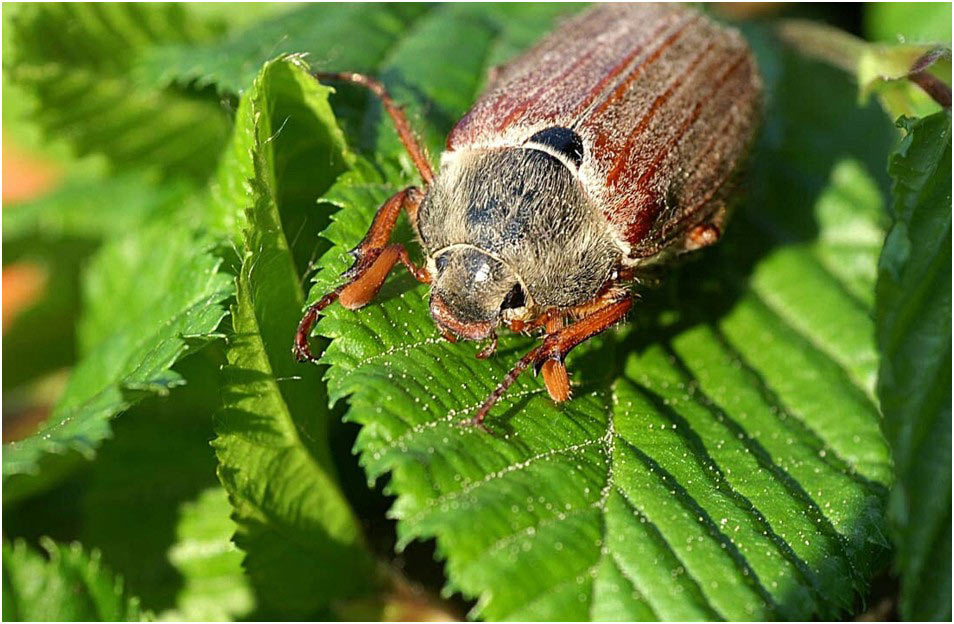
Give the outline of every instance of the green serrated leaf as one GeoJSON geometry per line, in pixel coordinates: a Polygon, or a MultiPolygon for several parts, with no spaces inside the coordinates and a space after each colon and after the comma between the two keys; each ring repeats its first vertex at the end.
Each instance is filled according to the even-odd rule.
{"type": "Polygon", "coordinates": [[[893,222],[880,257],[877,293],[877,331],[882,357],[878,381],[878,391],[884,416],[884,429],[894,452],[897,481],[890,500],[889,515],[897,548],[896,560],[902,579],[900,610],[906,620],[943,620],[951,618],[951,330],[951,112],[943,112],[921,120],[903,119],[899,124],[908,133],[888,163],[893,182],[893,222]]]}
{"type": "MultiPolygon", "coordinates": [[[[779,54],[762,31],[750,31],[769,90],[765,132],[752,161],[748,196],[720,246],[672,275],[665,290],[644,293],[630,326],[579,347],[567,361],[576,385],[574,400],[554,407],[539,380],[523,376],[490,415],[491,434],[457,425],[471,414],[533,341],[503,336],[498,354],[487,363],[474,359],[479,345],[445,343],[427,315],[427,289],[399,270],[370,306],[357,312],[328,307],[317,332],[333,340],[323,357],[330,400],[351,396],[347,418],[363,425],[356,445],[370,480],[388,473],[401,542],[434,536],[447,565],[449,588],[480,599],[474,615],[490,619],[739,619],[836,617],[848,607],[886,546],[880,517],[892,470],[874,391],[877,365],[870,308],[880,234],[882,163],[893,134],[876,109],[855,110],[855,90],[843,75],[789,53],[779,54]],[[809,91],[826,93],[824,107],[798,95],[809,91]]],[[[384,166],[379,174],[363,167],[341,177],[324,200],[340,207],[324,236],[334,245],[322,259],[310,301],[333,287],[381,201],[412,180],[384,166]]],[[[450,65],[439,55],[399,54],[436,44],[415,40],[416,33],[455,32],[464,8],[446,7],[435,11],[401,42],[391,74],[409,78],[415,93],[432,94],[465,66],[467,76],[480,75],[488,44],[462,46],[450,65]]],[[[437,128],[448,128],[441,109],[430,113],[437,128]]],[[[440,133],[426,127],[421,133],[437,145],[440,133]]],[[[407,241],[410,229],[403,225],[394,238],[407,241]]]]}
{"type": "Polygon", "coordinates": [[[308,54],[310,62],[328,69],[333,68],[363,71],[371,70],[387,55],[392,42],[413,25],[414,19],[427,10],[428,6],[419,4],[397,4],[379,5],[343,3],[300,6],[232,34],[224,40],[203,45],[189,44],[170,45],[154,50],[142,60],[139,72],[159,84],[196,82],[199,86],[214,85],[221,92],[240,94],[250,87],[263,63],[282,54],[308,54]],[[341,44],[346,34],[347,45],[341,44]]]}
{"type": "Polygon", "coordinates": [[[136,78],[132,73],[138,58],[162,44],[210,41],[219,30],[203,20],[192,18],[178,4],[35,4],[19,7],[11,20],[12,58],[7,68],[15,86],[32,100],[30,121],[39,123],[49,139],[67,141],[78,155],[104,154],[115,170],[153,168],[164,176],[184,174],[202,179],[211,172],[231,126],[225,107],[214,97],[184,88],[168,88],[136,78]]]}
{"type": "Polygon", "coordinates": [[[360,595],[370,589],[375,579],[371,557],[365,548],[358,523],[337,484],[328,443],[328,412],[317,369],[298,365],[289,353],[304,298],[291,244],[283,230],[285,190],[299,188],[297,176],[310,174],[315,183],[310,209],[314,219],[314,200],[351,159],[327,101],[329,90],[317,84],[299,58],[286,58],[267,63],[240,105],[234,140],[226,164],[237,169],[224,175],[233,179],[247,171],[250,177],[241,184],[224,185],[219,193],[233,201],[233,210],[247,208],[247,213],[230,221],[246,228],[242,237],[244,254],[232,316],[233,332],[229,340],[224,409],[217,415],[215,448],[219,461],[219,476],[230,495],[238,528],[235,541],[246,554],[244,565],[258,594],[270,609],[287,617],[304,617],[327,609],[332,601],[360,595]],[[280,166],[291,153],[315,155],[312,171],[280,166]],[[303,135],[283,124],[294,123],[322,131],[303,135]]]}
{"type": "Polygon", "coordinates": [[[81,359],[74,368],[65,391],[45,424],[30,437],[3,445],[4,500],[11,500],[53,482],[70,469],[80,457],[91,458],[100,442],[110,435],[109,420],[148,394],[162,394],[182,382],[180,377],[169,370],[173,363],[195,348],[196,342],[187,343],[183,336],[211,335],[225,315],[222,302],[230,296],[232,288],[229,276],[219,271],[221,262],[209,252],[209,245],[177,220],[161,220],[108,243],[96,254],[87,273],[84,286],[85,306],[79,329],[81,359]]]}
{"type": "Polygon", "coordinates": [[[98,552],[86,553],[77,542],[66,547],[47,538],[40,541],[47,553],[46,557],[32,549],[22,539],[11,544],[3,542],[3,618],[7,621],[137,621],[143,619],[137,599],[128,595],[124,589],[122,580],[103,566],[98,552]]]}

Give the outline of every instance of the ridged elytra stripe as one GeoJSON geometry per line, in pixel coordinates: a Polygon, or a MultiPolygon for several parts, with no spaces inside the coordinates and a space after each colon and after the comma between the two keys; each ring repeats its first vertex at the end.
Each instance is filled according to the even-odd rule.
{"type": "MultiPolygon", "coordinates": [[[[716,96],[731,76],[742,64],[747,59],[747,55],[740,55],[737,59],[717,80],[712,91],[698,100],[691,113],[683,123],[675,137],[658,151],[656,156],[650,165],[637,181],[637,185],[642,185],[656,172],[666,154],[670,152],[686,133],[691,125],[698,119],[703,107],[709,98],[716,96]]],[[[721,133],[714,136],[719,137],[721,133]]]]}
{"type": "MultiPolygon", "coordinates": [[[[674,148],[701,114],[703,106],[720,92],[731,76],[743,65],[748,56],[742,54],[730,65],[723,72],[717,79],[712,90],[700,97],[675,136],[665,145],[660,148],[653,161],[642,174],[636,183],[636,187],[642,187],[648,183],[657,172],[664,159],[674,148]]],[[[659,201],[653,201],[647,200],[638,211],[640,218],[632,225],[627,233],[627,240],[638,241],[648,232],[659,213],[661,208],[659,201]]],[[[720,129],[709,142],[707,146],[698,153],[702,155],[708,154],[717,141],[723,137],[726,127],[730,125],[733,120],[731,116],[727,116],[720,129]]],[[[696,212],[702,206],[700,205],[682,215],[677,223],[681,222],[696,212]]],[[[690,172],[696,167],[689,167],[690,172]]],[[[702,204],[712,198],[708,197],[702,204]]]]}
{"type": "MultiPolygon", "coordinates": [[[[690,24],[699,18],[693,15],[679,25],[678,29],[657,46],[647,58],[640,61],[635,67],[628,67],[640,53],[646,51],[647,46],[643,45],[635,48],[608,74],[590,92],[586,99],[571,116],[579,121],[574,122],[574,126],[579,126],[586,120],[598,115],[621,97],[630,84],[648,68],[670,46],[678,39],[690,24]],[[630,68],[625,79],[618,85],[611,96],[601,101],[598,107],[591,111],[587,110],[594,102],[600,94],[605,92],[607,85],[627,68],[630,68]]],[[[665,22],[647,38],[653,40],[672,23],[665,22]]]]}
{"type": "Polygon", "coordinates": [[[613,166],[607,178],[607,184],[612,185],[622,172],[631,153],[636,140],[646,129],[656,113],[683,83],[685,79],[693,74],[707,54],[715,47],[715,43],[710,41],[704,50],[694,57],[685,71],[678,76],[667,88],[664,92],[655,98],[647,112],[629,135],[623,149],[613,162],[613,166]]]}
{"type": "MultiPolygon", "coordinates": [[[[682,212],[680,216],[670,223],[666,224],[669,228],[669,232],[664,232],[657,244],[650,248],[643,250],[634,249],[633,254],[637,257],[643,257],[650,256],[658,252],[672,241],[669,234],[682,232],[688,221],[692,221],[696,214],[719,193],[729,178],[723,178],[718,184],[711,188],[707,194],[690,208],[682,212]]],[[[703,156],[712,151],[720,139],[725,139],[724,132],[734,121],[732,117],[727,115],[725,121],[720,125],[719,130],[699,153],[703,156]]],[[[647,226],[643,232],[636,232],[634,227],[628,232],[641,238],[651,229],[647,226]]],[[[649,224],[653,224],[650,219],[649,224]]]]}
{"type": "Polygon", "coordinates": [[[545,93],[555,85],[560,85],[575,70],[591,58],[598,48],[594,46],[585,54],[578,59],[557,76],[551,80],[540,85],[531,96],[524,99],[521,104],[512,109],[502,121],[497,126],[497,131],[503,131],[521,114],[536,103],[545,93]]]}

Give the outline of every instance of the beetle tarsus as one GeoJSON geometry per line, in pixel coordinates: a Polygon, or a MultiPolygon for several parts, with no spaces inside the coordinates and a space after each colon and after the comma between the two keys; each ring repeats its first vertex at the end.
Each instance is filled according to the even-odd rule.
{"type": "Polygon", "coordinates": [[[517,362],[500,383],[477,410],[470,422],[474,425],[481,425],[489,411],[506,392],[519,376],[535,359],[538,352],[542,349],[542,345],[532,350],[517,362]]]}
{"type": "Polygon", "coordinates": [[[312,329],[317,320],[319,313],[326,307],[335,301],[339,296],[341,289],[340,287],[325,295],[315,303],[310,306],[300,322],[296,332],[292,349],[293,354],[299,362],[318,361],[311,352],[308,340],[312,329]]]}
{"type": "Polygon", "coordinates": [[[496,352],[498,344],[498,338],[495,332],[491,337],[491,342],[474,356],[478,359],[487,359],[493,355],[496,352]]]}

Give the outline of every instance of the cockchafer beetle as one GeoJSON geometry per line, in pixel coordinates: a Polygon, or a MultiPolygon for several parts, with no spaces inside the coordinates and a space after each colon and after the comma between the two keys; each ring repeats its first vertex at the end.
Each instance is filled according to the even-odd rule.
{"type": "Polygon", "coordinates": [[[369,304],[398,260],[420,281],[431,284],[430,313],[446,339],[491,340],[477,357],[486,358],[495,351],[499,326],[515,331],[543,331],[543,342],[520,359],[472,417],[480,425],[493,405],[528,366],[542,372],[549,395],[558,403],[571,397],[564,359],[572,348],[623,319],[634,303],[629,286],[647,267],[718,241],[724,223],[731,186],[756,130],[762,89],[753,56],[740,34],[683,5],[599,5],[568,21],[519,58],[492,72],[488,89],[450,132],[436,177],[403,114],[379,82],[356,73],[318,73],[316,77],[362,84],[380,98],[427,188],[401,190],[379,209],[366,236],[352,252],[356,262],[344,275],[347,281],[309,307],[297,330],[293,352],[301,360],[312,359],[307,340],[320,311],[336,300],[350,310],[369,304]],[[388,242],[401,210],[406,210],[427,259],[423,267],[413,264],[402,244],[388,242]]]}

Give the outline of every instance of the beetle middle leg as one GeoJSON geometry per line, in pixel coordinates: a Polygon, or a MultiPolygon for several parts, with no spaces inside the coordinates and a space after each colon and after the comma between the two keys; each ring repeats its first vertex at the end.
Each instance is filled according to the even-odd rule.
{"type": "Polygon", "coordinates": [[[545,336],[542,344],[533,349],[518,361],[497,387],[478,409],[470,423],[481,426],[488,412],[516,380],[522,372],[532,365],[535,372],[544,371],[544,379],[551,397],[556,401],[562,401],[569,397],[569,382],[563,362],[569,351],[582,342],[604,331],[623,318],[633,305],[633,296],[627,292],[622,294],[608,293],[607,297],[587,306],[589,310],[585,316],[574,323],[559,328],[545,336]]]}
{"type": "Polygon", "coordinates": [[[377,212],[367,233],[359,245],[349,253],[356,259],[351,268],[343,274],[349,281],[328,293],[308,308],[297,329],[292,352],[299,361],[314,360],[307,340],[321,310],[337,300],[346,308],[355,309],[364,306],[374,298],[390,271],[399,260],[419,282],[430,283],[430,276],[424,268],[412,263],[404,246],[398,243],[388,244],[402,208],[406,210],[412,222],[416,222],[417,212],[424,194],[412,186],[393,195],[377,212]]]}

